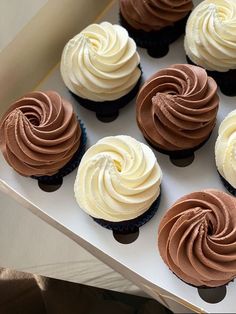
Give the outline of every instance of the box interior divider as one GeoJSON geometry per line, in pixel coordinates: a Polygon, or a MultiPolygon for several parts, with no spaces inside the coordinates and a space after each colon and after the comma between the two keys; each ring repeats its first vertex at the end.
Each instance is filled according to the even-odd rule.
{"type": "MultiPolygon", "coordinates": [[[[164,265],[157,248],[157,230],[160,219],[173,202],[186,193],[207,188],[215,188],[224,190],[215,168],[214,153],[214,146],[219,125],[226,114],[235,108],[235,98],[229,98],[219,93],[221,103],[216,127],[209,141],[195,155],[195,160],[190,166],[183,168],[175,167],[166,156],[155,152],[158,161],[164,173],[162,188],[162,200],[157,213],[154,218],[140,229],[139,236],[135,242],[125,245],[116,241],[109,230],[104,229],[98,225],[77,206],[73,194],[73,187],[76,171],[65,177],[62,187],[53,193],[47,193],[39,189],[36,181],[19,175],[7,165],[1,153],[0,156],[0,189],[23,205],[35,214],[62,232],[82,246],[95,256],[131,280],[152,296],[171,308],[172,301],[177,302],[194,311],[201,313],[205,312],[212,313],[220,312],[235,313],[235,307],[234,296],[236,292],[236,285],[232,281],[227,287],[227,295],[221,302],[214,304],[207,303],[200,298],[197,289],[182,282],[164,265]]],[[[62,0],[60,5],[58,1],[49,1],[47,5],[40,10],[44,17],[36,16],[17,37],[0,55],[0,62],[1,72],[0,81],[4,91],[0,93],[1,110],[5,110],[9,101],[18,97],[25,91],[34,87],[41,90],[55,89],[64,97],[72,102],[79,116],[85,124],[88,132],[88,146],[92,145],[99,139],[105,136],[123,133],[132,136],[141,141],[145,142],[137,126],[135,116],[135,100],[123,108],[117,120],[107,124],[102,123],[96,119],[93,113],[79,106],[70,94],[62,81],[58,64],[50,71],[51,67],[58,62],[64,45],[69,38],[83,27],[91,22],[104,7],[108,5],[99,20],[107,20],[113,23],[118,23],[118,2],[101,0],[96,2],[91,0],[82,1],[62,0]],[[32,42],[35,30],[33,26],[36,22],[38,32],[42,33],[39,40],[34,40],[35,45],[26,46],[32,42]],[[29,63],[19,64],[27,58],[29,58],[29,63]],[[52,28],[44,28],[43,21],[52,28]],[[47,40],[43,37],[49,32],[47,40]],[[52,51],[48,48],[52,45],[52,51]],[[17,49],[13,54],[12,50],[17,49]],[[15,56],[19,53],[19,58],[15,56]],[[63,19],[58,21],[59,17],[63,19]]],[[[154,59],[148,56],[144,49],[138,49],[140,54],[144,80],[156,71],[175,63],[186,63],[182,37],[171,46],[168,55],[160,59],[154,59]]],[[[194,0],[196,5],[201,0],[194,0]]]]}

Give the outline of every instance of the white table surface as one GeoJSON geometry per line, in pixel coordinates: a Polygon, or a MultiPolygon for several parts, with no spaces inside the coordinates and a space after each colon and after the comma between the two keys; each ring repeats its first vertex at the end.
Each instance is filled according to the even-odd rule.
{"type": "Polygon", "coordinates": [[[0,191],[0,267],[11,268],[17,270],[46,276],[50,277],[89,285],[107,289],[139,295],[145,295],[145,293],[118,273],[97,259],[73,241],[37,217],[0,191]]]}

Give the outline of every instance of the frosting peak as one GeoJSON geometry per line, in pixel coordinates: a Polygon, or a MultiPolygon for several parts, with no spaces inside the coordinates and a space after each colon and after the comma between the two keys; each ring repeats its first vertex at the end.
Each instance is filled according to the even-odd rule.
{"type": "Polygon", "coordinates": [[[125,135],[106,137],[100,140],[94,145],[87,150],[80,163],[74,187],[75,197],[80,207],[91,216],[113,222],[128,220],[138,217],[151,207],[152,203],[156,200],[160,193],[160,186],[162,175],[161,170],[151,149],[146,145],[137,141],[133,138],[125,135]]]}
{"type": "Polygon", "coordinates": [[[175,274],[184,281],[195,286],[202,286],[215,287],[223,285],[227,283],[236,277],[236,199],[233,197],[221,191],[208,189],[203,191],[191,193],[179,199],[167,212],[161,221],[158,232],[158,243],[160,254],[164,261],[175,274]]]}
{"type": "Polygon", "coordinates": [[[209,136],[215,124],[219,100],[217,93],[217,86],[214,80],[208,76],[205,70],[199,67],[185,64],[177,64],[171,66],[156,73],[145,82],[138,95],[136,104],[137,106],[137,122],[145,137],[155,146],[167,151],[185,150],[196,147],[205,141],[209,136]]]}
{"type": "Polygon", "coordinates": [[[93,24],[84,29],[83,31],[74,37],[68,42],[63,51],[61,61],[61,74],[64,82],[70,91],[83,98],[98,102],[109,101],[117,99],[129,93],[137,83],[141,75],[141,71],[138,67],[140,62],[140,58],[136,50],[136,43],[128,36],[128,32],[122,27],[118,25],[113,25],[107,22],[103,22],[100,24],[93,24]]]}
{"type": "Polygon", "coordinates": [[[33,92],[29,93],[22,98],[13,103],[0,121],[0,148],[7,162],[20,174],[26,176],[32,176],[53,175],[67,163],[78,149],[80,144],[81,130],[71,104],[60,97],[60,95],[53,91],[45,92],[33,92]]]}
{"type": "Polygon", "coordinates": [[[172,26],[176,22],[180,20],[186,16],[191,10],[193,6],[192,0],[177,0],[173,1],[165,0],[120,0],[120,7],[122,15],[125,19],[133,28],[143,30],[148,32],[151,31],[156,31],[168,26],[172,26]]]}

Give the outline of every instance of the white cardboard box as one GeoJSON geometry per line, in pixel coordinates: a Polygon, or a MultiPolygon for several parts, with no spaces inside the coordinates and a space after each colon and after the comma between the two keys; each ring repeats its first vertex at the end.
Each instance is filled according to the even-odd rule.
{"type": "MultiPolygon", "coordinates": [[[[191,311],[199,313],[235,313],[236,307],[234,300],[236,289],[236,283],[232,282],[227,287],[227,292],[225,297],[222,301],[215,304],[208,303],[201,299],[197,289],[184,283],[171,273],[162,261],[157,248],[157,230],[159,221],[169,206],[181,196],[189,192],[206,188],[213,188],[224,189],[216,172],[214,157],[214,145],[217,135],[217,130],[220,122],[226,114],[235,108],[235,98],[226,97],[220,94],[220,108],[216,127],[210,139],[206,145],[196,152],[194,161],[189,167],[179,168],[173,165],[165,155],[155,153],[164,173],[162,188],[162,200],[158,211],[154,218],[140,229],[139,239],[130,244],[122,244],[116,241],[111,232],[99,226],[77,206],[73,194],[73,187],[76,171],[65,177],[61,188],[53,193],[46,193],[39,188],[35,180],[21,176],[11,169],[0,154],[0,189],[34,213],[82,246],[95,256],[132,281],[150,295],[174,311],[183,313],[184,307],[187,312],[191,311]]],[[[58,64],[48,73],[50,67],[59,61],[63,46],[72,35],[80,30],[87,24],[91,23],[103,6],[105,10],[98,20],[107,20],[114,23],[118,23],[118,6],[117,1],[110,2],[106,1],[60,1],[50,0],[41,10],[38,14],[0,55],[0,81],[3,88],[0,95],[0,112],[4,111],[11,100],[22,95],[26,91],[31,90],[35,82],[39,83],[35,89],[41,90],[54,89],[74,104],[79,116],[86,125],[88,136],[88,146],[92,145],[99,139],[105,136],[120,134],[128,134],[144,142],[142,135],[136,124],[135,117],[135,101],[122,109],[117,120],[107,124],[98,121],[93,113],[79,106],[67,90],[61,78],[58,64]],[[42,34],[39,40],[36,38],[43,20],[51,30],[42,34]],[[33,55],[28,52],[22,56],[17,54],[24,45],[33,45],[32,51],[33,55]],[[55,8],[57,20],[61,18],[62,23],[53,23],[55,16],[55,8]],[[9,70],[15,80],[9,82],[9,70]],[[68,2],[73,5],[74,10],[68,8],[68,2]],[[15,71],[12,66],[15,61],[15,71]],[[29,72],[32,76],[30,81],[29,72]],[[39,81],[44,76],[43,81],[39,81]]],[[[186,63],[185,55],[183,47],[183,37],[171,45],[170,52],[164,58],[156,59],[149,57],[144,49],[139,49],[145,79],[159,69],[175,63],[186,63]]],[[[201,1],[196,0],[195,4],[201,1]]]]}

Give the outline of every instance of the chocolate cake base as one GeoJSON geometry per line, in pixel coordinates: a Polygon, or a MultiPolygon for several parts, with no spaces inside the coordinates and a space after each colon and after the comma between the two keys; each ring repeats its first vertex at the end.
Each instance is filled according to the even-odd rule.
{"type": "Polygon", "coordinates": [[[165,27],[158,31],[153,31],[147,32],[142,30],[138,30],[132,27],[125,19],[120,12],[119,14],[120,18],[120,23],[128,32],[130,37],[134,39],[136,43],[139,47],[146,48],[148,53],[151,57],[158,58],[164,57],[168,53],[169,49],[169,45],[179,38],[185,32],[185,28],[187,20],[190,14],[190,11],[187,16],[182,19],[178,21],[172,26],[165,27]]]}
{"type": "Polygon", "coordinates": [[[185,281],[174,273],[168,266],[169,269],[172,273],[173,274],[179,279],[186,284],[192,287],[199,289],[213,289],[217,288],[226,287],[229,283],[234,281],[234,279],[231,280],[227,283],[223,285],[214,287],[210,287],[205,285],[200,286],[196,286],[185,281]]]}
{"type": "Polygon", "coordinates": [[[236,196],[236,189],[222,176],[218,171],[218,173],[223,184],[226,189],[234,196],[236,196]]]}
{"type": "Polygon", "coordinates": [[[194,156],[194,152],[202,147],[209,139],[211,135],[211,133],[210,133],[206,140],[203,141],[203,142],[196,146],[192,148],[183,150],[170,151],[162,149],[154,145],[144,136],[145,139],[150,146],[159,152],[167,155],[171,158],[176,159],[183,159],[191,157],[193,154],[194,156]]]}
{"type": "MultiPolygon", "coordinates": [[[[232,96],[236,96],[236,69],[234,70],[230,70],[226,72],[211,71],[207,70],[206,70],[208,75],[214,79],[218,85],[221,91],[224,95],[232,97],[232,96]]],[[[198,66],[197,64],[196,64],[186,55],[187,62],[190,64],[198,66]]]]}
{"type": "Polygon", "coordinates": [[[142,79],[142,69],[141,71],[141,75],[138,81],[131,91],[127,94],[118,99],[110,101],[98,102],[83,98],[75,94],[70,91],[70,92],[80,105],[87,109],[95,112],[98,119],[103,122],[109,122],[113,121],[117,118],[119,114],[119,110],[130,102],[137,94],[139,90],[142,79]]]}
{"type": "Polygon", "coordinates": [[[155,214],[159,206],[161,198],[161,192],[158,197],[147,211],[138,217],[134,219],[118,222],[112,222],[105,220],[92,217],[94,220],[96,222],[103,227],[107,229],[112,230],[117,233],[123,234],[127,234],[132,233],[136,231],[143,225],[149,221],[155,214]]]}

